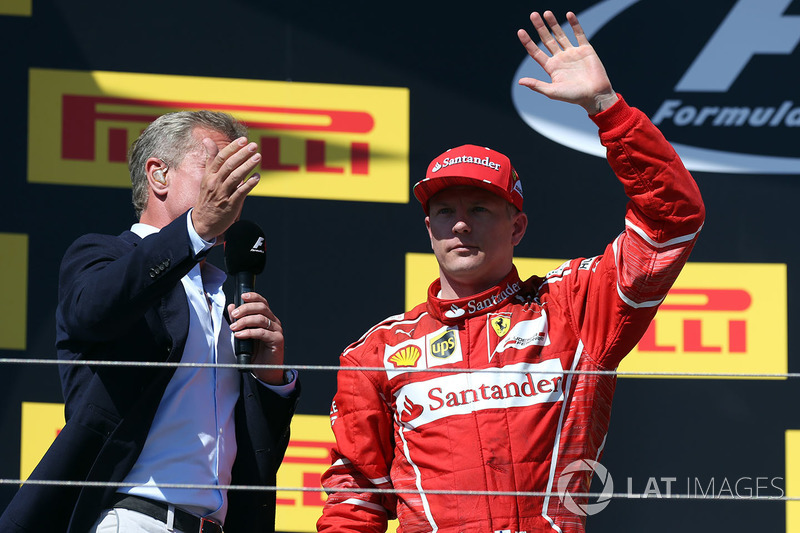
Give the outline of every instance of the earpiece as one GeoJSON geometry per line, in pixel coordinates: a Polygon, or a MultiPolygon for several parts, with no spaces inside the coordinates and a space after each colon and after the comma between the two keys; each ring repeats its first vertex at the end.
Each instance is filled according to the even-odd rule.
{"type": "Polygon", "coordinates": [[[153,176],[156,181],[160,183],[165,185],[166,183],[166,178],[164,174],[164,171],[160,169],[153,171],[153,176]]]}

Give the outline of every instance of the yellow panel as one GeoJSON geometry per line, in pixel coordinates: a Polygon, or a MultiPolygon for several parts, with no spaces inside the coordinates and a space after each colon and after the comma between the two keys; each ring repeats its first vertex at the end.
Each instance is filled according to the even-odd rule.
{"type": "Polygon", "coordinates": [[[64,423],[64,404],[48,403],[22,402],[20,477],[23,480],[27,479],[63,427],[64,423]]]}
{"type": "MultiPolygon", "coordinates": [[[[334,443],[334,436],[330,426],[329,416],[309,415],[295,415],[292,422],[290,443],[277,476],[277,485],[283,487],[321,488],[320,478],[330,465],[330,450],[334,443]]],[[[302,492],[294,491],[277,491],[278,505],[276,513],[276,531],[312,532],[316,531],[316,521],[321,516],[323,503],[327,497],[324,493],[313,491],[302,492]]],[[[393,520],[388,531],[392,533],[396,530],[397,524],[393,520]]]]}
{"type": "MultiPolygon", "coordinates": [[[[786,431],[785,438],[785,456],[786,470],[785,474],[786,492],[786,496],[790,498],[800,498],[800,430],[792,430],[786,431]]],[[[787,533],[800,533],[800,501],[786,501],[786,529],[787,533]]]]}
{"type": "Polygon", "coordinates": [[[0,3],[0,15],[24,16],[29,17],[32,15],[32,0],[3,0],[0,3]]]}
{"type": "Polygon", "coordinates": [[[250,138],[260,144],[262,154],[261,181],[252,194],[266,196],[403,203],[408,203],[409,95],[408,88],[375,87],[125,73],[30,69],[30,101],[29,178],[30,182],[113,187],[130,187],[125,155],[130,144],[153,119],[169,111],[208,109],[229,112],[249,125],[250,138]]]}
{"type": "Polygon", "coordinates": [[[742,374],[782,374],[788,371],[786,264],[752,264],[688,263],[662,305],[644,338],[618,368],[622,372],[651,372],[723,373],[742,374]]]}
{"type": "MultiPolygon", "coordinates": [[[[291,429],[291,439],[277,477],[277,486],[291,488],[321,488],[321,476],[330,465],[330,450],[335,442],[328,416],[298,414],[293,417],[291,429]]],[[[20,478],[26,480],[64,425],[64,404],[22,402],[22,415],[20,478]]],[[[276,521],[277,531],[314,532],[317,519],[321,516],[322,507],[326,498],[324,492],[310,491],[286,491],[277,491],[278,503],[276,521]]],[[[388,533],[396,532],[397,522],[391,521],[388,533]]]]}
{"type": "MultiPolygon", "coordinates": [[[[788,369],[786,264],[741,264],[687,263],[643,339],[623,361],[618,370],[622,372],[728,373],[733,374],[785,374],[788,369]]],[[[433,254],[406,254],[406,310],[426,300],[427,286],[439,276],[437,264],[433,254]]],[[[543,275],[562,264],[564,260],[516,258],[515,263],[523,280],[532,275],[543,275]]]]}
{"type": "Polygon", "coordinates": [[[26,338],[28,259],[28,236],[23,234],[14,234],[0,233],[0,276],[3,297],[0,301],[0,349],[26,350],[26,338]]]}
{"type": "MultiPolygon", "coordinates": [[[[334,443],[334,439],[328,416],[310,415],[295,415],[292,422],[290,443],[277,476],[277,485],[284,487],[298,487],[321,488],[320,477],[330,464],[330,450],[334,443]]],[[[276,516],[276,530],[281,531],[310,532],[316,531],[315,524],[321,513],[325,498],[324,492],[277,491],[278,505],[276,516]]]]}

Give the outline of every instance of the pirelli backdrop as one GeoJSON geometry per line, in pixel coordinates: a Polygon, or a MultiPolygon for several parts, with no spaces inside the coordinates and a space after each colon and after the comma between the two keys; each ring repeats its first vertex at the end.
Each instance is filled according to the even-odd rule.
{"type": "MultiPolygon", "coordinates": [[[[204,108],[228,111],[246,122],[262,150],[261,181],[245,205],[244,215],[264,227],[268,242],[267,269],[256,281],[285,326],[288,362],[299,365],[337,365],[339,352],[380,319],[418,304],[437,273],[419,207],[410,192],[433,156],[464,142],[489,146],[509,155],[522,179],[531,226],[517,253],[522,275],[543,274],[570,257],[597,255],[623,228],[624,195],[605,161],[594,127],[582,110],[551,101],[516,86],[520,75],[542,76],[515,38],[531,10],[575,11],[605,64],[616,90],[654,119],[693,172],[707,201],[707,222],[693,256],[642,340],[619,369],[637,375],[620,378],[602,463],[609,476],[595,476],[594,489],[621,494],[587,519],[590,532],[800,531],[800,466],[800,360],[797,348],[800,252],[796,237],[800,171],[800,0],[596,0],[508,2],[444,1],[426,3],[198,1],[181,5],[150,0],[124,4],[94,1],[1,0],[2,196],[0,215],[0,479],[25,479],[62,426],[63,408],[53,345],[58,263],[68,245],[84,232],[120,233],[134,222],[125,157],[129,144],[152,119],[167,111],[204,108]]],[[[281,487],[317,488],[333,441],[327,417],[336,383],[333,371],[303,371],[304,391],[278,482],[281,487]]],[[[287,532],[312,532],[325,498],[319,491],[279,491],[278,529],[287,532]]],[[[0,510],[6,506],[17,487],[0,484],[0,510]]],[[[217,250],[210,260],[223,264],[217,250]]]]}

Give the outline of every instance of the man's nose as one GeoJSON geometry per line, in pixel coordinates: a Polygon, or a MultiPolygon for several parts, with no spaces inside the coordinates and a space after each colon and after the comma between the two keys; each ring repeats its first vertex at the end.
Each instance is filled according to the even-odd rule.
{"type": "Polygon", "coordinates": [[[453,232],[457,234],[466,233],[470,232],[470,227],[466,220],[461,216],[456,222],[453,227],[453,232]]]}

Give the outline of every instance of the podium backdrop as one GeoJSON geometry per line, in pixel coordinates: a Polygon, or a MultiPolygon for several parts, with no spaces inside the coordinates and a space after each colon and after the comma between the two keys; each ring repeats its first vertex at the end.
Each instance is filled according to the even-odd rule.
{"type": "MultiPolygon", "coordinates": [[[[242,214],[265,228],[268,266],[256,282],[285,326],[288,363],[337,366],[339,353],[377,321],[418,304],[436,273],[420,208],[410,191],[432,158],[448,148],[471,142],[507,153],[522,178],[530,227],[516,254],[522,274],[543,274],[566,258],[596,256],[623,228],[625,197],[604,159],[593,125],[584,112],[517,87],[520,75],[542,76],[515,37],[532,10],[576,11],[608,71],[615,89],[657,123],[695,175],[707,204],[707,222],[687,267],[639,346],[620,367],[620,372],[668,372],[682,376],[620,377],[602,462],[619,497],[587,521],[592,532],[800,531],[800,504],[785,500],[800,496],[800,399],[793,334],[798,328],[797,198],[800,194],[800,2],[794,0],[682,1],[634,0],[523,2],[257,2],[253,0],[113,3],[95,1],[9,0],[0,3],[0,42],[3,50],[2,209],[0,213],[0,391],[0,479],[24,479],[63,423],[54,341],[58,265],[72,240],[87,232],[119,234],[134,222],[125,157],[128,145],[154,117],[172,110],[206,108],[228,111],[246,122],[263,151],[262,178],[242,214]]],[[[318,487],[332,438],[326,416],[336,387],[333,370],[302,370],[304,390],[279,484],[285,487],[318,487]]],[[[280,491],[277,527],[284,531],[311,531],[325,497],[317,492],[280,491]]],[[[6,506],[17,486],[0,484],[0,510],[6,506]]],[[[221,249],[209,259],[222,266],[221,249]]]]}

